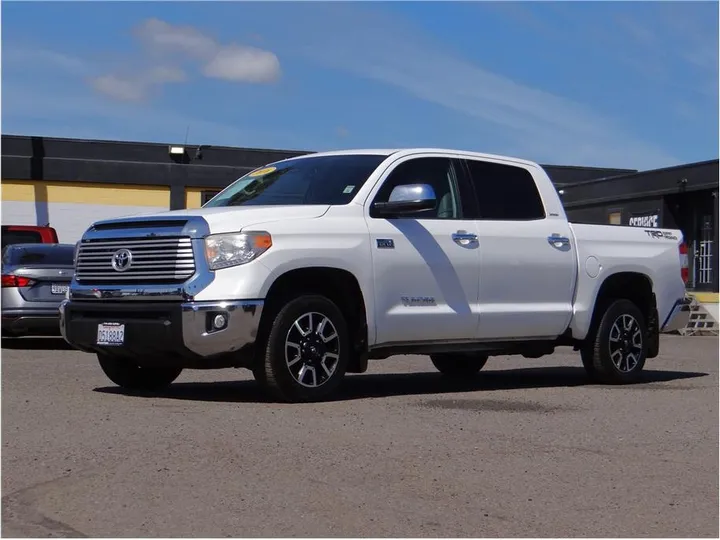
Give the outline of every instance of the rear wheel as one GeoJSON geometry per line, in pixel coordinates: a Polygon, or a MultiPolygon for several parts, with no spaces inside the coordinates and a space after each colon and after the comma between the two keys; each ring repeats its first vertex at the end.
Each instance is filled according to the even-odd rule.
{"type": "Polygon", "coordinates": [[[115,384],[125,389],[137,391],[151,391],[163,389],[175,381],[182,372],[182,368],[161,366],[142,366],[128,359],[121,359],[106,355],[98,354],[98,359],[100,366],[107,377],[115,384]]]}
{"type": "Polygon", "coordinates": [[[431,355],[431,361],[438,371],[447,376],[460,378],[472,376],[476,374],[484,367],[488,360],[488,356],[484,355],[455,353],[456,354],[439,354],[431,355]]]}
{"type": "Polygon", "coordinates": [[[350,344],[346,321],[340,309],[328,298],[318,295],[304,295],[290,301],[277,313],[270,328],[265,348],[253,369],[254,378],[276,398],[283,401],[296,402],[315,401],[327,398],[337,389],[346,372],[350,353],[350,344]]]}
{"type": "Polygon", "coordinates": [[[610,303],[603,314],[594,336],[589,339],[581,350],[583,365],[590,376],[597,381],[612,384],[626,384],[638,381],[646,361],[648,347],[646,322],[640,309],[630,300],[620,299],[610,303]]]}

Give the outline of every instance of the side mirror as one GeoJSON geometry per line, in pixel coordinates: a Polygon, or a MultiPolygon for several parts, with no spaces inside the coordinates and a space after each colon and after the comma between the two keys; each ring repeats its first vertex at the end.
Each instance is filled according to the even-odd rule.
{"type": "Polygon", "coordinates": [[[409,184],[396,186],[391,193],[388,202],[376,202],[373,206],[374,213],[380,217],[390,217],[398,215],[410,214],[435,209],[437,204],[436,196],[433,187],[426,184],[409,184]]]}

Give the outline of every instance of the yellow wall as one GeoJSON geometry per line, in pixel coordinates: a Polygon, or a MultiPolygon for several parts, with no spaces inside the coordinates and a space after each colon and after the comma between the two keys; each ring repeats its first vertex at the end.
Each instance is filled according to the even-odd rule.
{"type": "Polygon", "coordinates": [[[47,203],[76,203],[100,205],[135,206],[164,207],[169,209],[170,199],[170,192],[168,187],[160,186],[143,186],[100,183],[78,183],[43,181],[32,181],[2,180],[1,188],[3,201],[47,203]]]}
{"type": "Polygon", "coordinates": [[[719,294],[714,292],[688,292],[689,295],[695,297],[698,302],[703,303],[718,303],[719,294]]]}
{"type": "Polygon", "coordinates": [[[185,196],[186,198],[186,208],[191,209],[196,208],[200,208],[202,199],[202,193],[205,189],[197,188],[186,188],[185,196]]]}

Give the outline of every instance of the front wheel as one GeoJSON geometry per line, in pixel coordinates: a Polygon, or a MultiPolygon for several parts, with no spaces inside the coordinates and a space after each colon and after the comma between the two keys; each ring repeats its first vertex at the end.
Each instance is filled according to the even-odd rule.
{"type": "Polygon", "coordinates": [[[253,370],[256,380],[279,400],[293,402],[317,401],[328,397],[337,389],[345,374],[349,360],[350,344],[346,321],[340,309],[328,298],[318,295],[304,295],[296,298],[285,305],[275,317],[269,332],[265,348],[253,370]]]}
{"type": "Polygon", "coordinates": [[[591,337],[581,350],[583,365],[591,378],[600,382],[615,384],[624,384],[637,382],[645,365],[648,347],[646,321],[640,309],[630,300],[620,299],[610,303],[602,316],[595,335],[591,337]]]}
{"type": "Polygon", "coordinates": [[[455,354],[439,354],[431,355],[431,360],[436,369],[444,375],[457,378],[469,377],[475,375],[484,367],[488,360],[488,356],[475,354],[464,354],[459,353],[455,354]]]}
{"type": "Polygon", "coordinates": [[[154,391],[162,389],[168,386],[178,378],[182,371],[179,367],[142,366],[128,359],[117,358],[106,355],[98,354],[98,360],[101,368],[107,377],[114,383],[124,389],[135,391],[154,391]]]}

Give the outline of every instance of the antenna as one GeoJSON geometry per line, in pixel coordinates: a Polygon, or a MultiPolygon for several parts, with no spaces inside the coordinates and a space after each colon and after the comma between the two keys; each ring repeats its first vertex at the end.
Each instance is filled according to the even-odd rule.
{"type": "Polygon", "coordinates": [[[189,134],[190,127],[188,124],[186,131],[185,140],[184,142],[184,146],[187,146],[189,134]]]}

